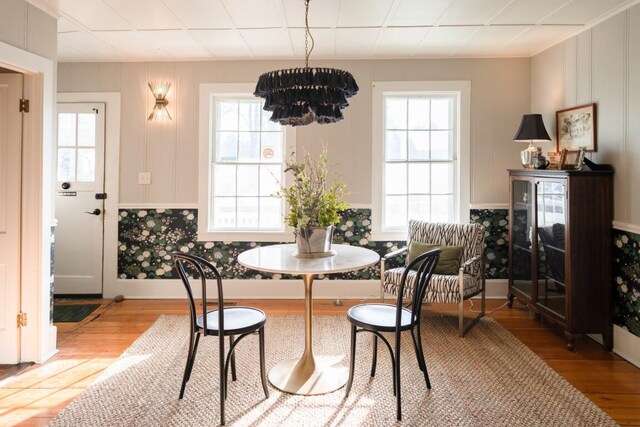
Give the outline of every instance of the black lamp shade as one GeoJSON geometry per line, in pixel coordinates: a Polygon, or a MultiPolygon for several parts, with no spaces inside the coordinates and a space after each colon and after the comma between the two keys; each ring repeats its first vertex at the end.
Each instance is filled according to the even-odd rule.
{"type": "Polygon", "coordinates": [[[541,114],[527,114],[522,116],[522,120],[520,126],[515,135],[514,141],[521,141],[525,142],[534,141],[550,141],[551,139],[544,125],[541,114]]]}

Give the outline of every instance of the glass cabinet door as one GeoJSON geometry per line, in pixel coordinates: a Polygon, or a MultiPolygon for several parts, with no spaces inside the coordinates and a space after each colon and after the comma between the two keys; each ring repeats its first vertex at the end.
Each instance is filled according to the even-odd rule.
{"type": "Polygon", "coordinates": [[[562,181],[541,181],[536,184],[537,264],[537,303],[552,311],[561,317],[565,318],[565,303],[566,297],[565,286],[565,236],[566,214],[566,183],[562,181]]]}
{"type": "Polygon", "coordinates": [[[512,182],[512,199],[511,204],[513,208],[512,217],[512,251],[511,255],[512,269],[512,287],[523,293],[533,300],[532,255],[532,242],[534,218],[534,203],[533,184],[530,180],[514,179],[512,182]]]}

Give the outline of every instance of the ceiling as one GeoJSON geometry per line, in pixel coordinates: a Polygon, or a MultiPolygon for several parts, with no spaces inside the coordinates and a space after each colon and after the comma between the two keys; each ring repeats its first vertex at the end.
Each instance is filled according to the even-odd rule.
{"type": "MultiPolygon", "coordinates": [[[[498,57],[531,56],[638,2],[638,0],[311,0],[309,12],[309,21],[316,44],[311,59],[462,57],[498,57]]],[[[291,59],[304,57],[304,0],[30,0],[58,16],[58,52],[60,61],[120,61],[254,59],[291,59]]]]}

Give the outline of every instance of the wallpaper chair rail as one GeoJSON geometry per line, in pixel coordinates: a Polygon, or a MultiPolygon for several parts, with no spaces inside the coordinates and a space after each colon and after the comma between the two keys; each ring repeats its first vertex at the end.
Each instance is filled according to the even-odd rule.
{"type": "Polygon", "coordinates": [[[224,307],[223,289],[221,276],[216,268],[206,260],[196,256],[175,252],[172,256],[177,272],[185,287],[188,296],[190,312],[190,331],[188,353],[179,399],[184,397],[186,385],[190,378],[194,364],[200,336],[214,335],[219,337],[219,348],[220,424],[225,425],[225,402],[228,396],[228,376],[230,367],[233,382],[237,377],[235,362],[235,352],[237,345],[247,336],[258,332],[259,338],[259,356],[261,381],[265,396],[269,398],[269,393],[266,379],[264,326],[266,322],[266,315],[263,311],[253,307],[224,307]],[[196,273],[200,279],[202,290],[202,314],[198,316],[192,288],[190,283],[188,270],[196,273]],[[214,310],[207,310],[207,271],[217,283],[217,296],[218,308],[214,310]],[[229,337],[230,347],[225,356],[225,336],[229,337]]]}
{"type": "MultiPolygon", "coordinates": [[[[463,337],[485,314],[486,285],[485,275],[484,248],[484,226],[475,223],[463,224],[439,223],[431,223],[423,221],[409,220],[407,246],[387,254],[380,261],[381,280],[380,289],[380,298],[383,303],[387,294],[398,295],[400,281],[407,268],[402,267],[386,270],[386,262],[406,253],[412,241],[441,245],[462,246],[458,274],[452,275],[433,274],[429,288],[424,297],[424,303],[441,303],[458,304],[459,337],[463,337]],[[465,326],[464,311],[464,301],[477,295],[481,295],[481,308],[479,314],[473,318],[465,326]]],[[[409,298],[412,290],[416,272],[410,271],[407,276],[407,284],[403,291],[404,298],[409,298]]]]}
{"type": "Polygon", "coordinates": [[[348,310],[347,317],[351,325],[351,350],[349,376],[346,388],[346,397],[350,392],[352,387],[355,367],[356,341],[358,333],[367,332],[373,334],[371,377],[375,376],[377,360],[378,339],[382,340],[390,354],[393,370],[393,391],[396,401],[397,420],[401,420],[400,349],[402,332],[410,331],[418,364],[423,373],[427,389],[432,389],[425,360],[420,329],[422,302],[429,286],[433,271],[439,259],[441,249],[434,249],[419,256],[409,264],[409,268],[414,267],[416,271],[405,269],[401,277],[400,288],[395,305],[380,303],[367,303],[357,305],[348,310]],[[410,271],[415,274],[411,292],[411,298],[409,304],[403,305],[404,290],[408,283],[408,275],[410,271]],[[394,333],[395,352],[389,342],[381,333],[394,333]]]}

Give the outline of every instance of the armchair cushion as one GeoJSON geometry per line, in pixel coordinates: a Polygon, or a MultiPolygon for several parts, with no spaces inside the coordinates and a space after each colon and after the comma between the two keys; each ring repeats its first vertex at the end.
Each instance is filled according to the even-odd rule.
{"type": "MultiPolygon", "coordinates": [[[[441,249],[440,257],[433,274],[455,275],[458,273],[458,269],[460,265],[459,259],[462,248],[461,246],[450,246],[433,244],[416,241],[412,241],[409,247],[406,259],[406,265],[408,266],[415,258],[424,253],[434,249],[441,249]]],[[[418,263],[412,267],[412,270],[418,270],[421,264],[422,263],[418,263]]]]}
{"type": "MultiPolygon", "coordinates": [[[[459,303],[459,275],[450,275],[432,274],[424,299],[425,302],[436,303],[459,303]]],[[[386,293],[397,295],[402,275],[405,269],[401,267],[388,270],[384,272],[384,289],[386,293]]],[[[480,276],[475,276],[468,274],[464,274],[464,297],[465,299],[479,293],[482,289],[482,280],[480,276]]],[[[412,297],[413,287],[417,273],[414,271],[409,271],[407,275],[407,282],[403,298],[409,299],[412,297]]]]}

